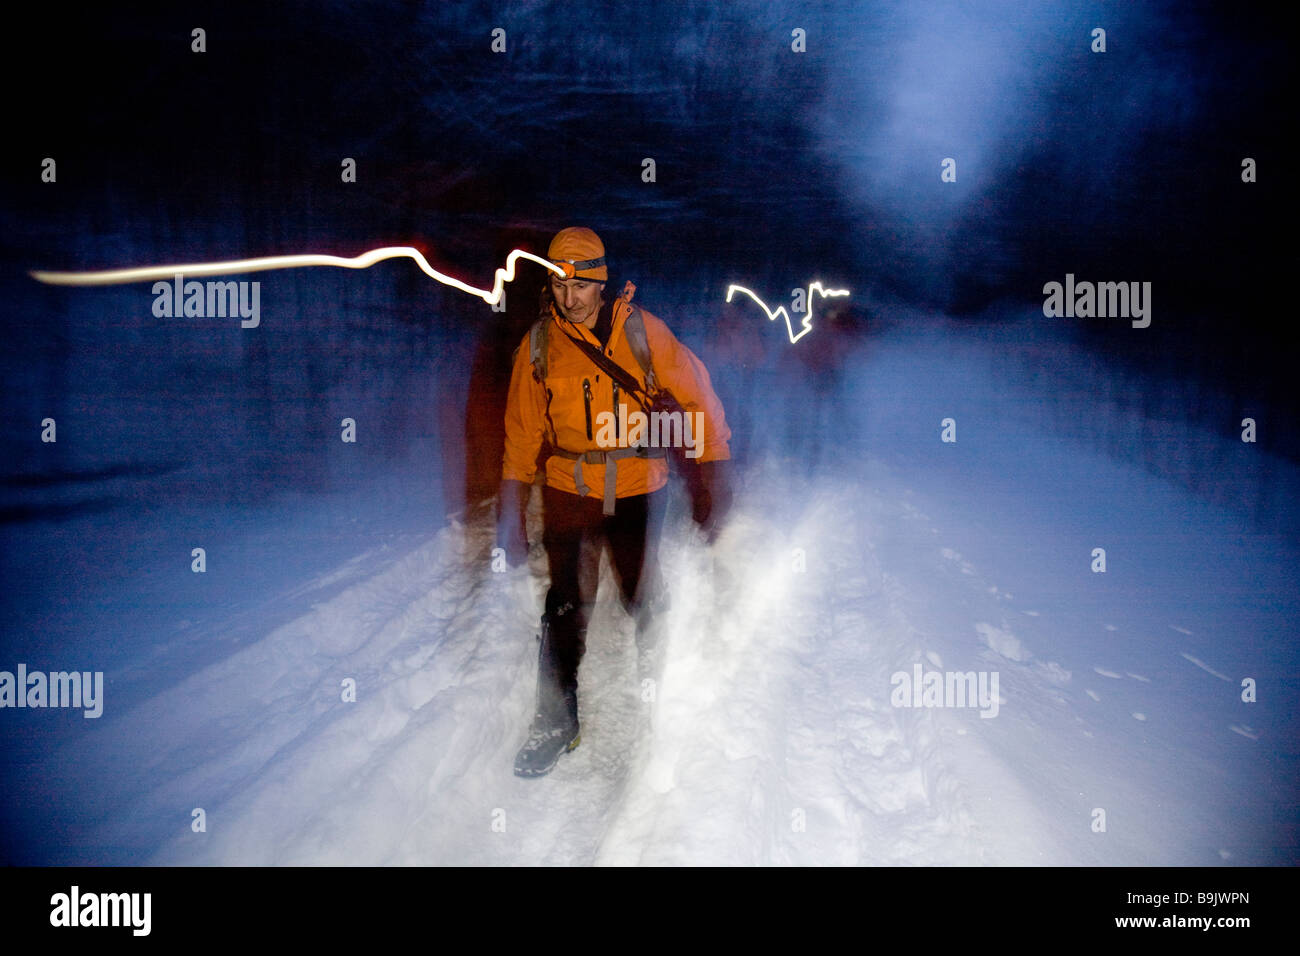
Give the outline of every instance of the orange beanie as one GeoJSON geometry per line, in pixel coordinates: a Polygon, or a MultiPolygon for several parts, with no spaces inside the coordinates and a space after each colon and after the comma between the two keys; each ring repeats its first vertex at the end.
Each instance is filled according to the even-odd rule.
{"type": "Polygon", "coordinates": [[[608,281],[608,272],[605,262],[605,250],[602,242],[595,232],[588,228],[575,226],[562,229],[551,241],[547,254],[548,258],[557,263],[568,263],[574,268],[573,277],[598,281],[608,281]]]}

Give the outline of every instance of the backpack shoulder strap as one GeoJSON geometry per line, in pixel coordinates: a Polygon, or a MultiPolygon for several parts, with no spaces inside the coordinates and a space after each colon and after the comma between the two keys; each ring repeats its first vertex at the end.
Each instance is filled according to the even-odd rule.
{"type": "MultiPolygon", "coordinates": [[[[630,310],[623,327],[624,334],[651,392],[656,388],[653,370],[653,360],[641,310],[630,301],[636,286],[628,282],[620,299],[623,307],[630,310]]],[[[529,331],[529,350],[535,378],[543,382],[547,375],[548,342],[551,323],[549,317],[536,319],[529,331]]]]}
{"type": "Polygon", "coordinates": [[[649,346],[642,313],[638,307],[631,304],[631,295],[636,287],[629,282],[621,297],[626,307],[630,311],[623,327],[624,334],[643,374],[649,391],[653,392],[656,387],[653,370],[653,357],[649,346]]]}
{"type": "Polygon", "coordinates": [[[530,329],[529,336],[530,357],[534,372],[534,377],[539,381],[544,381],[547,374],[547,358],[550,320],[546,317],[537,319],[530,329]]]}

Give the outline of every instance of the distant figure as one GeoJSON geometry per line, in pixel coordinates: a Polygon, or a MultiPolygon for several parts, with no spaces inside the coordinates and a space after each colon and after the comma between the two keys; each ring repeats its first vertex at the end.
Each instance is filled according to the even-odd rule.
{"type": "Polygon", "coordinates": [[[760,409],[766,408],[771,396],[764,393],[773,369],[772,358],[776,353],[770,345],[771,331],[755,320],[750,312],[742,308],[725,307],[720,311],[713,338],[712,349],[718,363],[714,379],[718,390],[727,400],[728,418],[733,434],[731,449],[733,459],[746,462],[762,449],[766,431],[771,427],[770,417],[759,414],[760,409]]]}
{"type": "Polygon", "coordinates": [[[516,351],[505,419],[506,442],[500,495],[499,536],[511,564],[523,563],[527,554],[525,513],[529,490],[543,458],[543,537],[551,578],[542,619],[535,714],[527,738],[515,761],[514,773],[528,778],[543,775],[579,743],[577,680],[595,588],[601,540],[608,543],[624,607],[636,621],[639,648],[645,639],[658,592],[657,548],[668,469],[664,447],[647,447],[631,416],[648,412],[659,392],[671,393],[691,420],[701,424],[684,466],[696,521],[707,528],[716,526],[730,498],[724,465],[729,456],[730,431],[704,365],[657,317],[631,304],[631,284],[620,297],[604,298],[608,274],[603,243],[591,229],[572,227],[561,230],[549,245],[548,258],[565,270],[565,278],[553,274],[543,291],[539,319],[516,351]]]}
{"type": "Polygon", "coordinates": [[[794,464],[805,477],[810,477],[820,468],[835,461],[837,449],[854,440],[853,426],[844,406],[847,400],[843,393],[845,364],[854,359],[859,336],[864,330],[860,310],[847,298],[826,298],[816,302],[811,332],[785,349],[782,378],[787,379],[785,408],[786,438],[783,454],[794,457],[794,464]]]}

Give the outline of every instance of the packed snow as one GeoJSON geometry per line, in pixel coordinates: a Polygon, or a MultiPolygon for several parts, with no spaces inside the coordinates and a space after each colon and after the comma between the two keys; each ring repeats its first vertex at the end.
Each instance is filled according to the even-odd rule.
{"type": "Polygon", "coordinates": [[[632,623],[616,603],[607,561],[580,675],[581,744],[542,779],[516,779],[511,766],[531,715],[545,571],[538,493],[530,506],[531,567],[493,571],[493,502],[485,501],[427,529],[407,520],[428,503],[426,472],[408,464],[376,480],[375,510],[341,526],[326,495],[270,510],[222,513],[230,548],[284,556],[279,576],[209,608],[200,623],[182,600],[168,606],[144,573],[114,586],[117,601],[160,608],[158,631],[109,669],[104,717],[61,714],[58,741],[8,770],[28,827],[44,827],[19,858],[55,862],[256,865],[486,864],[1143,865],[1295,863],[1296,719],[1287,703],[1297,676],[1295,540],[1053,428],[1041,394],[1011,374],[1002,350],[935,320],[900,324],[855,346],[826,405],[784,414],[816,414],[829,442],[816,468],[782,442],[755,443],[736,470],[736,503],[716,542],[702,538],[675,486],[661,553],[669,593],[662,679],[638,682],[632,623]],[[995,699],[921,699],[908,682],[931,672],[981,675],[995,699]],[[941,419],[957,419],[957,442],[940,442],[941,419]],[[1242,701],[1244,678],[1257,682],[1258,702],[1242,701]],[[1092,571],[1095,547],[1106,548],[1107,571],[1092,571]]]}

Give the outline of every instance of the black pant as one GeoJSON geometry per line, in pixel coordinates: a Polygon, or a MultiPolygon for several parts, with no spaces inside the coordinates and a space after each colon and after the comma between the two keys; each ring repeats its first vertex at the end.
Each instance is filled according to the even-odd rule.
{"type": "Polygon", "coordinates": [[[574,495],[545,486],[543,490],[544,545],[547,552],[551,581],[546,601],[547,628],[539,664],[539,707],[576,691],[578,667],[585,650],[586,629],[596,597],[601,547],[607,543],[620,590],[619,595],[623,606],[639,623],[661,590],[657,561],[658,538],[663,518],[663,493],[617,498],[614,516],[605,516],[601,499],[574,495]]]}

